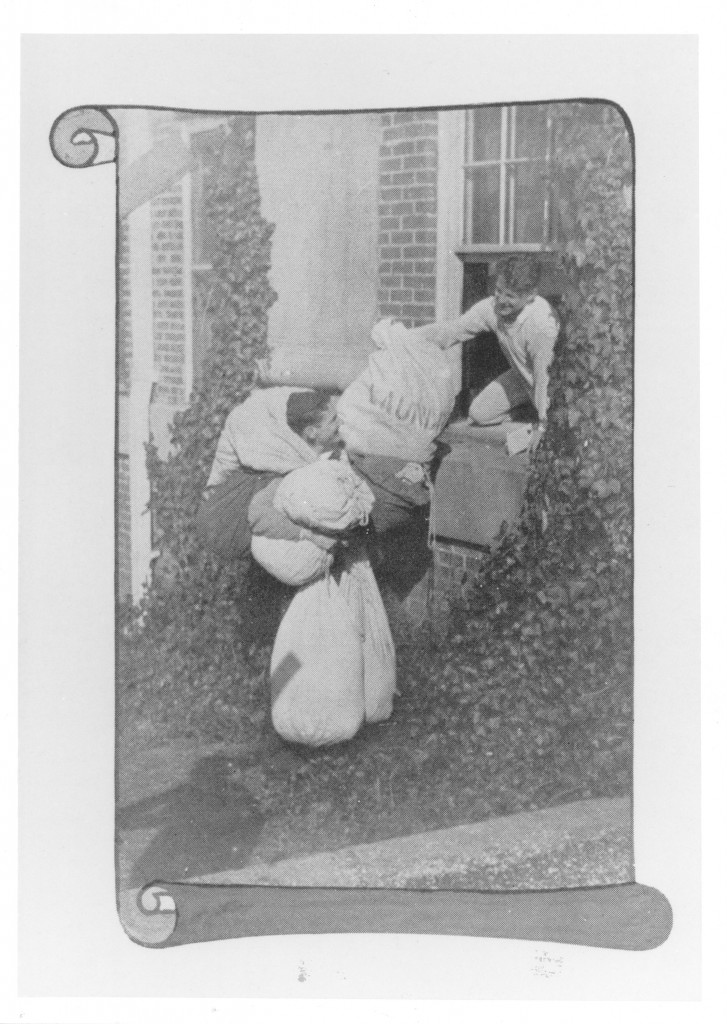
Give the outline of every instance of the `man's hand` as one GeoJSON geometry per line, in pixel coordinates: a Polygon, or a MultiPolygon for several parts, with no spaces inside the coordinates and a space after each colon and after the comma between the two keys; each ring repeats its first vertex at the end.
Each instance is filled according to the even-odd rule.
{"type": "Polygon", "coordinates": [[[539,444],[545,432],[546,426],[544,421],[540,421],[536,424],[534,424],[529,445],[529,450],[532,454],[539,444]]]}

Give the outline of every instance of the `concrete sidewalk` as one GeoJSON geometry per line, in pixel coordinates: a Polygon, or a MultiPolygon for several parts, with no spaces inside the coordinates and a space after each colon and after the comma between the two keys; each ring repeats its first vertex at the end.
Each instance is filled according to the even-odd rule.
{"type": "Polygon", "coordinates": [[[219,884],[324,887],[523,889],[562,888],[625,883],[633,880],[631,837],[631,801],[626,798],[604,798],[584,801],[386,841],[349,847],[341,850],[267,864],[251,864],[246,867],[185,879],[191,881],[219,884]]]}

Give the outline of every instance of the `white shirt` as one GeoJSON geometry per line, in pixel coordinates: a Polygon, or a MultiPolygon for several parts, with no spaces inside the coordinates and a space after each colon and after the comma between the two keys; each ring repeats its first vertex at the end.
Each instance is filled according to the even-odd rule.
{"type": "Polygon", "coordinates": [[[235,407],[229,414],[219,439],[213,464],[207,483],[207,488],[223,483],[231,473],[242,466],[255,470],[274,472],[282,475],[313,462],[318,458],[317,452],[288,426],[286,417],[287,399],[293,391],[302,390],[289,387],[273,387],[253,390],[245,402],[235,407]]]}
{"type": "Polygon", "coordinates": [[[494,332],[511,367],[521,375],[530,389],[534,388],[534,366],[539,363],[545,372],[553,357],[553,351],[559,329],[557,320],[549,303],[538,295],[523,308],[516,318],[510,322],[499,319],[494,312],[494,297],[490,296],[477,303],[459,318],[447,324],[431,325],[421,329],[429,339],[446,348],[465,341],[484,331],[494,332]]]}

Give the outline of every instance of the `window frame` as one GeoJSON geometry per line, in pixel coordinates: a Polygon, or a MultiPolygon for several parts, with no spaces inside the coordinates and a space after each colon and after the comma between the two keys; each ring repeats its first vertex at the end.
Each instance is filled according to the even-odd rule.
{"type": "MultiPolygon", "coordinates": [[[[552,220],[552,202],[549,207],[550,237],[547,243],[466,243],[466,224],[467,213],[465,171],[468,122],[477,108],[459,108],[439,111],[439,145],[437,213],[436,321],[454,320],[472,303],[467,301],[470,290],[466,284],[475,266],[485,264],[485,274],[502,256],[520,253],[538,253],[543,260],[546,277],[557,276],[557,222],[552,220]]],[[[454,346],[447,350],[452,356],[458,394],[458,411],[462,412],[470,372],[464,346],[454,346]]],[[[492,104],[499,107],[523,107],[537,104],[492,104]]],[[[550,137],[550,154],[552,159],[552,137],[550,137]]]]}
{"type": "MultiPolygon", "coordinates": [[[[194,164],[183,181],[184,220],[187,227],[185,231],[184,260],[186,321],[189,325],[187,373],[186,385],[188,398],[198,380],[209,340],[205,333],[205,318],[197,315],[195,300],[198,282],[212,272],[212,262],[195,259],[199,251],[195,237],[195,230],[198,220],[197,205],[204,190],[197,178],[200,171],[195,158],[194,164]]],[[[180,125],[183,136],[191,154],[195,157],[194,140],[199,136],[225,128],[229,123],[229,116],[183,115],[180,125]]]]}
{"type": "Polygon", "coordinates": [[[552,142],[553,122],[549,104],[533,103],[492,105],[501,113],[500,149],[497,159],[475,160],[473,156],[474,134],[472,129],[474,117],[479,108],[470,108],[464,111],[461,170],[461,183],[463,199],[460,236],[454,252],[461,258],[478,254],[544,252],[552,251],[555,241],[554,225],[551,216],[552,206],[547,188],[543,200],[541,242],[515,242],[515,178],[511,169],[518,165],[543,163],[547,169],[552,158],[552,142]],[[482,167],[499,167],[499,176],[498,242],[480,243],[472,242],[473,230],[472,216],[473,172],[482,167]],[[518,110],[532,106],[547,107],[545,155],[537,158],[515,156],[517,135],[518,110]]]}

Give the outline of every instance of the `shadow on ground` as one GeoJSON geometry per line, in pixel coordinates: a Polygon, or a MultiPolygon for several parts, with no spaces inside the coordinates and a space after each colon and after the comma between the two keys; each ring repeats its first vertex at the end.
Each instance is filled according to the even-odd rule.
{"type": "Polygon", "coordinates": [[[123,886],[140,886],[156,879],[181,880],[201,874],[241,868],[245,865],[259,837],[264,821],[256,800],[245,784],[245,762],[240,758],[231,758],[221,753],[198,758],[190,770],[186,781],[165,791],[119,808],[117,812],[117,836],[119,868],[123,886]]]}

